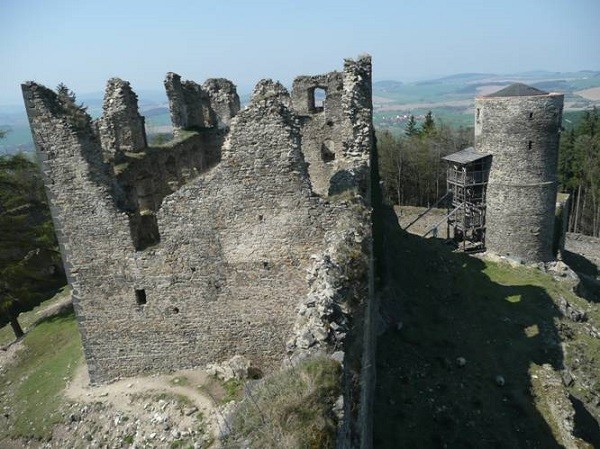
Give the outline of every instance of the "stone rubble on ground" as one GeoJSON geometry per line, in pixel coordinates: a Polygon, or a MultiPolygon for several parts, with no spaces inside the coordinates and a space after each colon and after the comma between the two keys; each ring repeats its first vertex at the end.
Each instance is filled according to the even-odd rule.
{"type": "Polygon", "coordinates": [[[215,376],[223,381],[227,381],[232,379],[243,380],[251,377],[251,370],[252,366],[250,360],[240,355],[236,355],[227,361],[220,364],[211,364],[207,365],[206,370],[209,375],[215,376]]]}
{"type": "Polygon", "coordinates": [[[46,442],[30,441],[27,447],[45,449],[82,448],[89,449],[115,449],[120,448],[157,449],[177,447],[207,448],[212,444],[213,438],[204,416],[196,406],[186,406],[186,401],[176,397],[161,399],[149,393],[138,396],[130,395],[130,404],[124,409],[116,409],[113,405],[99,401],[89,404],[71,403],[63,412],[63,422],[55,427],[52,439],[46,442]]]}

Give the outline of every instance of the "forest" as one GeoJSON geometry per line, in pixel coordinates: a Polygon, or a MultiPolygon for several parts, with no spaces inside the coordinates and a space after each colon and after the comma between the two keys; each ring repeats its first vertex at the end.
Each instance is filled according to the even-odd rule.
{"type": "Polygon", "coordinates": [[[559,158],[559,179],[561,191],[571,194],[569,231],[600,237],[600,119],[597,107],[584,112],[581,122],[563,131],[561,138],[559,158]]]}
{"type": "Polygon", "coordinates": [[[17,318],[20,313],[31,309],[43,300],[53,295],[57,288],[64,285],[66,281],[64,272],[40,172],[37,164],[24,154],[0,156],[0,327],[9,322],[17,338],[24,335],[17,318]]]}
{"type": "MultiPolygon", "coordinates": [[[[474,136],[473,127],[452,127],[434,119],[430,111],[421,125],[417,125],[413,116],[409,118],[403,134],[398,136],[387,130],[377,131],[380,172],[385,200],[390,204],[430,207],[446,193],[446,168],[442,157],[473,145],[474,136]]],[[[569,231],[600,237],[600,120],[598,111],[595,107],[584,112],[580,118],[562,130],[560,144],[558,174],[559,190],[570,194],[570,212],[569,231]]]]}
{"type": "Polygon", "coordinates": [[[387,130],[377,131],[377,144],[379,156],[380,174],[383,184],[384,199],[390,204],[417,206],[431,206],[446,193],[446,167],[441,158],[448,155],[473,145],[473,129],[466,127],[455,128],[434,120],[432,113],[428,112],[422,125],[418,126],[414,117],[410,116],[403,135],[397,137],[387,130]]]}

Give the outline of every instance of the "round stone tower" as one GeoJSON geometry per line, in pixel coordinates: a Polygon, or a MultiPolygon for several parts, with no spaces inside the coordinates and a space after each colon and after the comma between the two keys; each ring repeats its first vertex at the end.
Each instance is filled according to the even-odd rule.
{"type": "Polygon", "coordinates": [[[477,151],[492,154],[492,163],[487,190],[486,229],[486,249],[498,254],[509,256],[529,262],[549,261],[553,259],[552,249],[557,188],[557,170],[559,141],[564,95],[549,93],[521,84],[515,84],[490,95],[476,98],[475,108],[475,142],[477,151]]]}

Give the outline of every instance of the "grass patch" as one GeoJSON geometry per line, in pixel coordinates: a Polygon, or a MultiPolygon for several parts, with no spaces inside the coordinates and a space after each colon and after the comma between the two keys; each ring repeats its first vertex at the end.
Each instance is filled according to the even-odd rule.
{"type": "Polygon", "coordinates": [[[0,438],[17,437],[44,439],[50,438],[53,425],[62,421],[61,410],[64,399],[61,393],[79,365],[82,360],[82,348],[79,334],[73,313],[48,318],[39,324],[24,337],[22,350],[19,354],[18,359],[5,373],[0,374],[0,387],[5,413],[9,413],[8,424],[0,430],[0,438]]]}
{"type": "Polygon", "coordinates": [[[202,393],[208,396],[216,403],[221,404],[225,404],[231,401],[237,401],[241,399],[243,395],[243,390],[244,384],[242,381],[235,379],[230,379],[226,381],[221,380],[215,376],[208,378],[205,384],[198,386],[197,389],[202,393]]]}
{"type": "MultiPolygon", "coordinates": [[[[41,303],[31,310],[20,314],[17,319],[25,332],[32,326],[35,321],[39,319],[41,310],[45,309],[63,300],[71,294],[71,289],[69,286],[65,286],[55,295],[51,298],[41,303]]],[[[13,342],[15,339],[11,326],[8,324],[0,329],[0,347],[3,347],[13,342]]]]}
{"type": "Polygon", "coordinates": [[[190,129],[186,129],[184,130],[179,130],[177,138],[173,138],[172,133],[170,139],[166,140],[162,140],[153,144],[149,146],[149,151],[154,151],[164,149],[171,149],[182,142],[192,137],[200,134],[198,130],[190,129]]]}
{"type": "Polygon", "coordinates": [[[253,389],[246,389],[245,397],[235,414],[232,423],[232,431],[225,443],[225,447],[236,447],[240,440],[248,440],[251,447],[286,449],[287,448],[333,448],[335,444],[335,437],[337,422],[331,411],[333,404],[340,393],[340,365],[324,356],[305,361],[295,367],[287,369],[266,378],[253,389]]]}
{"type": "Polygon", "coordinates": [[[223,383],[223,387],[225,391],[225,394],[222,401],[225,403],[232,401],[235,401],[241,399],[242,395],[243,388],[243,384],[240,380],[236,379],[229,379],[223,383]]]}

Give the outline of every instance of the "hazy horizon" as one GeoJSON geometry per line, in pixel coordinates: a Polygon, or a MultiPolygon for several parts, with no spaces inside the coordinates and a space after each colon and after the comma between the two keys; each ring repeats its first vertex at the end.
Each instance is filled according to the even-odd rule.
{"type": "Polygon", "coordinates": [[[374,80],[416,81],[467,72],[508,74],[536,70],[571,72],[600,69],[599,31],[600,3],[596,0],[507,0],[490,3],[470,0],[390,1],[374,0],[370,2],[306,0],[300,3],[290,0],[245,2],[240,0],[183,2],[105,0],[101,2],[79,2],[67,0],[5,0],[0,8],[0,36],[3,43],[0,52],[3,68],[0,78],[0,104],[20,103],[20,83],[31,79],[53,88],[62,81],[79,95],[102,91],[108,78],[115,76],[128,80],[136,91],[161,89],[165,73],[173,70],[185,78],[200,81],[210,77],[226,77],[238,85],[241,91],[249,91],[260,78],[273,78],[287,84],[297,75],[322,73],[341,68],[344,58],[366,53],[373,55],[374,80]]]}

